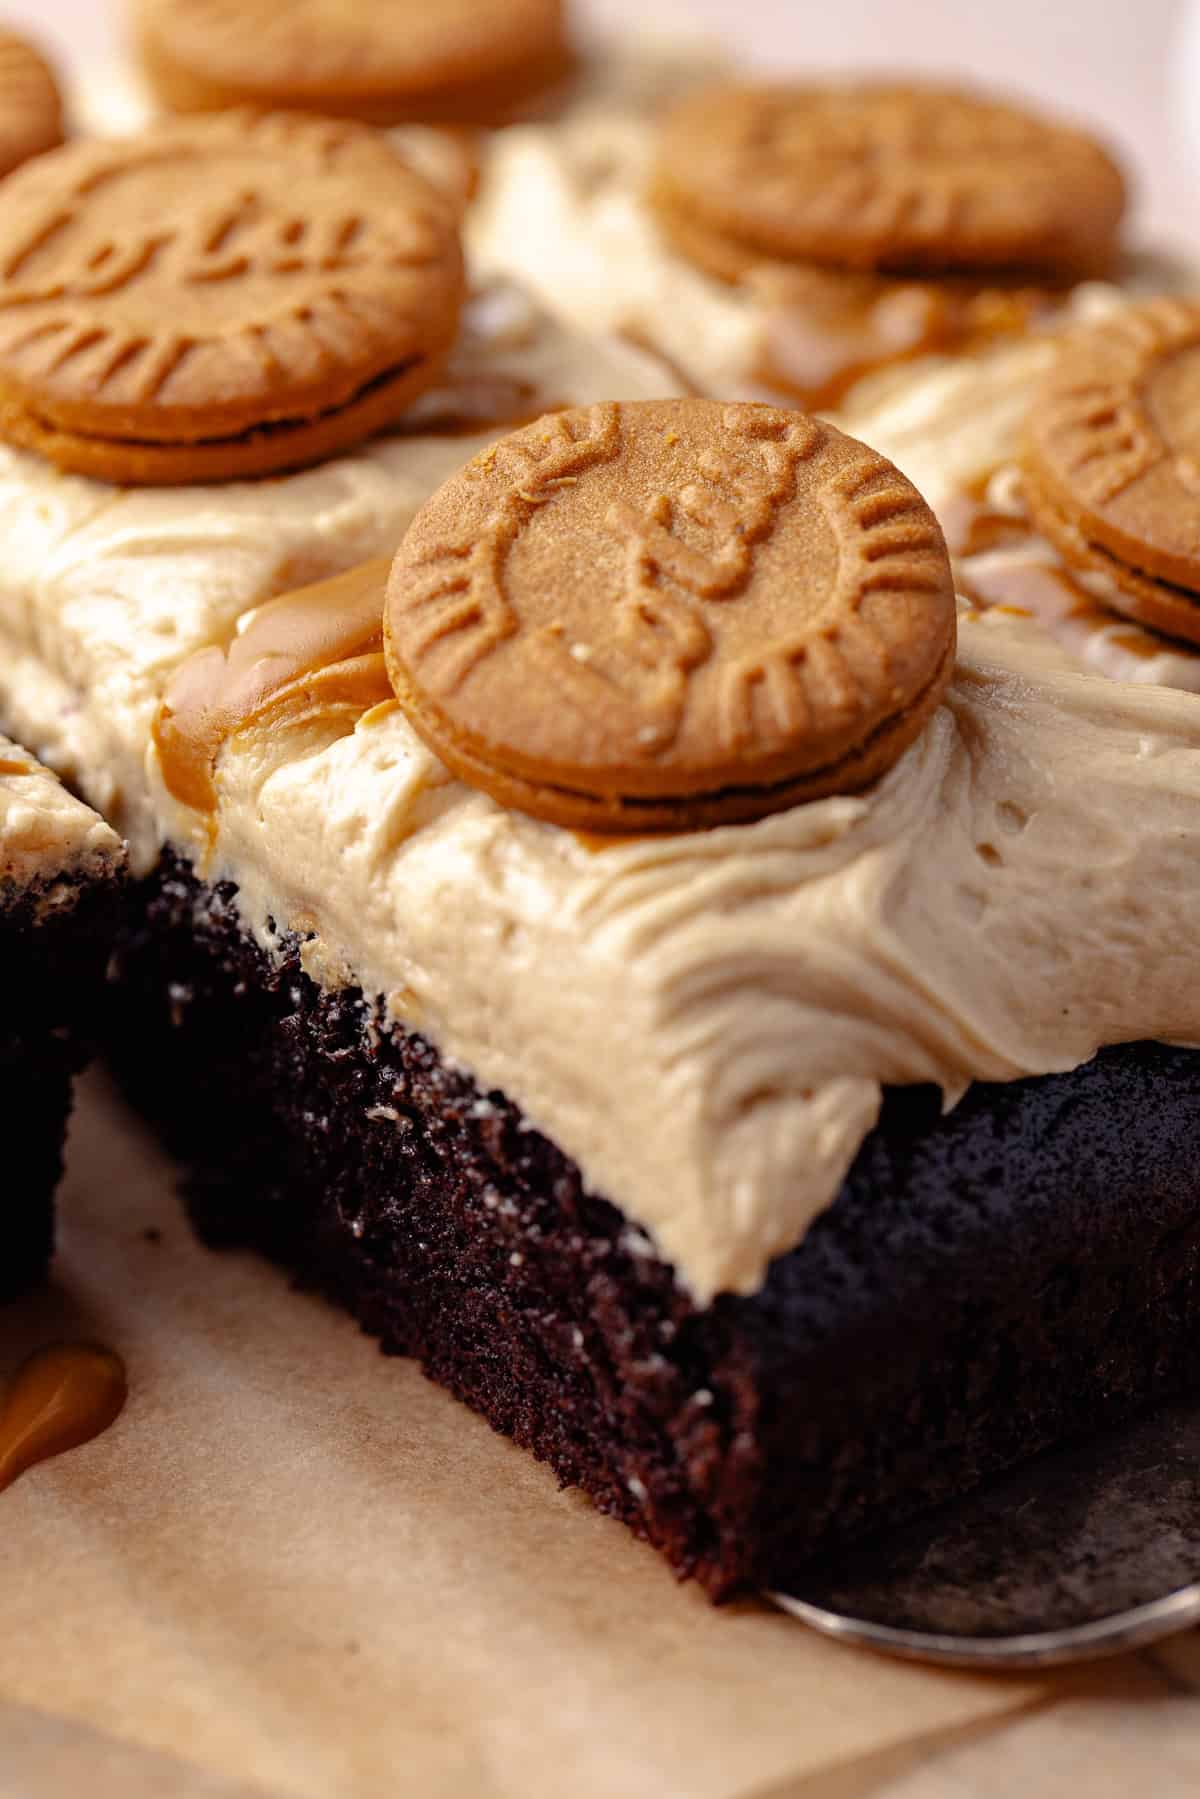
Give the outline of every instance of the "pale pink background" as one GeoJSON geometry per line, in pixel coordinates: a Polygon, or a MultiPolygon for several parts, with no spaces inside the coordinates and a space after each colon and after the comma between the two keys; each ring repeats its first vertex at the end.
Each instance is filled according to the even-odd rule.
{"type": "MultiPolygon", "coordinates": [[[[1189,158],[1187,114],[1200,115],[1200,58],[1192,82],[1180,77],[1177,48],[1181,0],[795,0],[577,0],[583,16],[602,23],[676,21],[725,36],[734,47],[771,68],[902,67],[960,74],[1036,94],[1095,119],[1125,148],[1140,177],[1141,220],[1152,233],[1173,238],[1180,248],[1200,247],[1200,133],[1195,164],[1189,158]]],[[[113,54],[120,43],[121,0],[0,0],[0,18],[35,29],[77,62],[113,54]]]]}

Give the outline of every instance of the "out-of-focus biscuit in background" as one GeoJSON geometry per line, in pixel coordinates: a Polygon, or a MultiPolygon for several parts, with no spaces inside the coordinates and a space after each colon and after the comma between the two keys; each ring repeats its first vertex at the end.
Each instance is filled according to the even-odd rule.
{"type": "MultiPolygon", "coordinates": [[[[835,6],[813,0],[577,0],[577,13],[589,25],[710,31],[752,61],[772,69],[881,67],[973,76],[993,87],[1009,86],[1104,126],[1141,173],[1139,221],[1142,231],[1186,245],[1195,229],[1195,200],[1200,187],[1200,6],[1181,0],[1008,0],[990,5],[964,5],[961,0],[838,0],[835,6]]],[[[98,6],[95,0],[7,0],[3,21],[14,29],[28,26],[75,68],[115,54],[122,9],[98,6]]]]}

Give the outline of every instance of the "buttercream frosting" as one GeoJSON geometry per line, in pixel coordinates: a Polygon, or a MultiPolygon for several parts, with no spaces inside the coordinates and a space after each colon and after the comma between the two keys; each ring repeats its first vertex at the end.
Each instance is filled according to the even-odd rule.
{"type": "MultiPolygon", "coordinates": [[[[952,1103],[969,1082],[1069,1069],[1104,1044],[1147,1037],[1200,1041],[1200,960],[1192,892],[1200,837],[1200,696],[1089,676],[1037,627],[997,610],[963,618],[959,670],[931,727],[871,793],[801,806],[748,826],[596,846],[499,806],[451,779],[391,702],[258,714],[218,740],[210,767],[216,810],[182,801],[165,783],[151,729],[166,683],[193,651],[231,646],[269,595],[390,547],[415,503],[472,444],[416,435],[277,483],[211,492],[115,494],[7,453],[0,461],[0,512],[10,549],[0,594],[0,706],[92,785],[133,832],[143,868],[165,838],[183,846],[209,878],[235,880],[244,922],[270,952],[288,928],[304,936],[303,966],[324,985],[354,983],[473,1074],[483,1090],[503,1089],[674,1264],[699,1300],[756,1287],[771,1256],[792,1246],[836,1192],[891,1083],[934,1082],[952,1103]]],[[[1019,403],[991,359],[942,382],[945,405],[885,396],[909,463],[942,464],[924,438],[983,457],[979,417],[1007,418],[1019,403]]],[[[592,383],[646,385],[627,365],[587,363],[592,383]]],[[[1028,379],[1016,346],[1007,371],[1010,388],[1028,379]]]]}
{"type": "Polygon", "coordinates": [[[196,648],[226,642],[246,609],[287,589],[324,578],[372,556],[392,553],[418,506],[459,465],[514,423],[562,405],[670,396],[678,386],[658,361],[622,344],[588,340],[547,318],[513,285],[497,284],[478,292],[467,308],[463,333],[444,383],[412,408],[405,427],[348,455],[284,479],[191,489],[135,490],[60,474],[34,457],[0,444],[0,526],[6,550],[0,577],[0,715],[54,768],[68,776],[129,840],[135,869],[145,871],[157,854],[162,835],[148,793],[145,762],[155,708],[171,672],[196,648]]]}
{"type": "Polygon", "coordinates": [[[20,888],[52,880],[61,875],[95,872],[121,858],[121,843],[115,832],[90,808],[68,793],[57,779],[20,748],[0,736],[0,888],[9,884],[20,888]]]}
{"type": "Polygon", "coordinates": [[[266,945],[288,924],[312,932],[305,964],[323,982],[355,980],[490,1087],[505,1090],[672,1259],[699,1298],[758,1285],[770,1256],[793,1245],[832,1197],[878,1111],[883,1084],[933,1081],[952,1102],[969,1082],[1070,1069],[1105,1043],[1149,1037],[1200,1040],[1200,927],[1194,922],[1193,874],[1200,841],[1200,698],[1081,674],[1037,628],[993,611],[963,619],[959,668],[944,709],[892,773],[869,794],[801,806],[753,825],[598,848],[501,807],[449,778],[391,703],[372,707],[353,727],[333,712],[232,736],[216,761],[217,833],[211,849],[196,817],[158,798],[158,813],[212,876],[237,879],[244,911],[266,945]]]}
{"type": "Polygon", "coordinates": [[[546,305],[585,331],[623,331],[668,353],[693,388],[728,399],[768,398],[767,389],[753,377],[764,343],[761,312],[748,293],[711,280],[665,250],[640,196],[652,139],[645,119],[636,108],[604,97],[555,126],[516,127],[501,134],[489,150],[480,199],[465,223],[465,244],[476,268],[520,280],[546,305]]]}
{"type": "MultiPolygon", "coordinates": [[[[964,360],[985,369],[994,351],[997,371],[1007,371],[1013,347],[1045,366],[1056,330],[1120,304],[1128,296],[1187,286],[1192,274],[1167,259],[1143,253],[1126,259],[1118,286],[1094,281],[1056,292],[998,286],[972,298],[961,283],[883,281],[874,298],[870,277],[766,263],[735,286],[703,272],[667,245],[645,200],[656,146],[655,110],[616,89],[579,106],[562,122],[506,130],[489,147],[480,199],[466,222],[466,241],[475,266],[521,279],[550,307],[587,331],[621,331],[667,355],[696,390],[723,398],[770,399],[799,394],[807,403],[873,409],[887,393],[908,397],[913,382],[944,375],[951,384],[964,360]]],[[[1010,406],[1024,406],[1027,389],[999,372],[1010,406]]],[[[917,473],[894,457],[919,486],[917,473]]]]}

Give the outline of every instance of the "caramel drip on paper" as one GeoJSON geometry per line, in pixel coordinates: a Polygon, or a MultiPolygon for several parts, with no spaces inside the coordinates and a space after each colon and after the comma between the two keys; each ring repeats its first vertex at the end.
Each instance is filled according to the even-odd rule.
{"type": "Polygon", "coordinates": [[[36,1464],[89,1442],[107,1429],[121,1413],[128,1392],[125,1367],[115,1352],[87,1343],[53,1345],[33,1353],[16,1372],[0,1410],[0,1491],[36,1464]]]}
{"type": "Polygon", "coordinates": [[[152,728],[165,784],[177,801],[205,813],[215,812],[217,799],[213,776],[218,753],[229,738],[253,722],[288,724],[341,712],[356,717],[393,696],[383,657],[383,605],[390,558],[377,558],[332,579],[284,595],[257,608],[247,628],[225,649],[210,647],[191,656],[173,676],[152,728]]]}

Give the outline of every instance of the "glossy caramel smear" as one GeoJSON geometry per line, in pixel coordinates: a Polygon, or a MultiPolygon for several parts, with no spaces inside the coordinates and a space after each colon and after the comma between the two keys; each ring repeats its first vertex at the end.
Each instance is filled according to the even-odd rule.
{"type": "Polygon", "coordinates": [[[807,407],[819,410],[839,405],[857,380],[923,354],[959,352],[980,347],[998,338],[1032,334],[1050,314],[1057,298],[1055,291],[1022,276],[915,278],[771,265],[759,267],[749,279],[764,309],[764,342],[758,375],[767,385],[790,394],[807,407]]]}
{"type": "Polygon", "coordinates": [[[989,493],[996,470],[988,470],[974,481],[947,496],[940,505],[938,515],[948,549],[952,557],[969,558],[994,550],[1028,542],[1033,529],[1022,500],[1017,509],[989,501],[989,493]]]}
{"type": "Polygon", "coordinates": [[[34,1353],[16,1370],[0,1411],[0,1491],[9,1486],[33,1465],[91,1441],[118,1418],[128,1393],[124,1364],[114,1352],[90,1343],[51,1345],[34,1353]]]}
{"type": "Polygon", "coordinates": [[[318,715],[347,714],[355,719],[392,696],[382,653],[384,596],[391,559],[381,556],[337,576],[282,595],[258,607],[244,630],[224,650],[217,645],[197,651],[175,671],[151,728],[165,784],[175,799],[198,811],[215,814],[218,802],[213,770],[222,745],[235,732],[262,718],[280,724],[318,715]]]}

